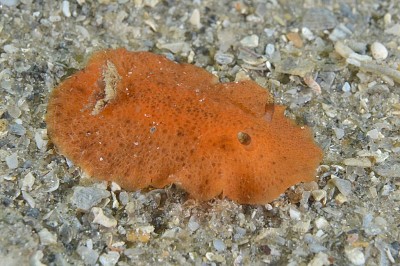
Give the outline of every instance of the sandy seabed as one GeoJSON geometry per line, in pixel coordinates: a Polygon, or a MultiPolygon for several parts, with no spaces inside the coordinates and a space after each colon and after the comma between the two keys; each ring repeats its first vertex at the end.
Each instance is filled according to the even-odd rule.
{"type": "Polygon", "coordinates": [[[390,265],[400,264],[400,157],[400,101],[399,97],[400,27],[400,4],[396,1],[176,1],[172,0],[60,1],[0,0],[0,236],[0,260],[7,265],[228,265],[390,265]],[[148,191],[126,192],[116,184],[96,183],[87,177],[70,161],[58,153],[47,136],[44,117],[50,92],[61,81],[83,67],[91,54],[101,49],[123,47],[133,51],[152,51],[176,61],[195,64],[218,76],[221,82],[250,79],[271,90],[277,103],[288,106],[286,116],[312,128],[316,141],[324,151],[324,160],[318,170],[317,182],[308,186],[299,185],[291,188],[274,202],[264,205],[241,205],[226,199],[218,199],[201,203],[190,200],[185,192],[174,186],[148,191]]]}

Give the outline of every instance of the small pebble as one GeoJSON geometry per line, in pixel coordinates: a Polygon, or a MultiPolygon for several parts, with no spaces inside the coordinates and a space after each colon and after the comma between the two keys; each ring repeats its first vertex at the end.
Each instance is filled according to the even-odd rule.
{"type": "Polygon", "coordinates": [[[35,132],[35,136],[34,137],[36,145],[39,150],[44,151],[46,147],[48,142],[47,129],[39,129],[35,132]]]}
{"type": "Polygon", "coordinates": [[[355,166],[359,167],[368,168],[372,166],[372,165],[371,161],[367,158],[348,158],[344,160],[343,163],[348,166],[355,166]]]}
{"type": "Polygon", "coordinates": [[[49,21],[53,23],[60,22],[62,20],[61,16],[57,15],[53,15],[49,16],[49,21]]]}
{"type": "Polygon", "coordinates": [[[169,229],[165,230],[161,237],[162,238],[167,238],[172,239],[176,238],[177,233],[181,231],[182,229],[178,227],[176,227],[169,229]]]}
{"type": "Polygon", "coordinates": [[[347,196],[351,194],[351,182],[348,180],[343,179],[335,177],[332,177],[329,182],[332,182],[344,196],[347,196]]]}
{"type": "Polygon", "coordinates": [[[11,126],[10,124],[9,131],[10,133],[18,136],[24,136],[26,132],[26,131],[25,127],[19,124],[12,124],[11,126]]]}
{"type": "Polygon", "coordinates": [[[270,43],[269,45],[268,43],[265,49],[266,56],[267,55],[271,57],[275,52],[275,47],[274,45],[270,43]]]}
{"type": "Polygon", "coordinates": [[[354,53],[353,49],[352,49],[348,46],[342,42],[340,41],[335,43],[335,49],[336,53],[337,53],[341,56],[345,58],[347,58],[353,53],[354,53]]]}
{"type": "Polygon", "coordinates": [[[234,59],[234,55],[227,53],[225,53],[217,52],[214,57],[215,60],[218,64],[223,65],[227,65],[232,63],[234,59]]]}
{"type": "Polygon", "coordinates": [[[291,41],[296,48],[300,48],[303,47],[303,41],[300,36],[297,32],[290,32],[286,34],[286,38],[287,37],[289,41],[291,41]]]}
{"type": "Polygon", "coordinates": [[[317,190],[319,187],[317,182],[313,181],[310,182],[302,183],[301,184],[302,188],[306,191],[310,191],[317,190]]]}
{"type": "Polygon", "coordinates": [[[120,203],[125,206],[129,201],[129,194],[125,191],[121,191],[118,196],[119,198],[120,203]]]}
{"type": "Polygon", "coordinates": [[[112,201],[112,208],[114,209],[118,209],[120,205],[119,201],[117,199],[115,192],[111,191],[112,201]]]}
{"type": "Polygon", "coordinates": [[[36,204],[36,203],[33,197],[27,192],[26,191],[22,191],[22,196],[23,198],[28,204],[31,208],[35,208],[36,204]]]}
{"type": "Polygon", "coordinates": [[[351,87],[349,83],[347,82],[345,82],[342,87],[342,91],[345,92],[350,92],[351,91],[351,87]]]}
{"type": "Polygon", "coordinates": [[[321,89],[320,85],[316,82],[312,75],[308,74],[306,74],[303,79],[307,86],[312,89],[313,92],[319,95],[320,93],[321,95],[321,89]]]}
{"type": "Polygon", "coordinates": [[[15,105],[11,105],[7,107],[7,111],[9,115],[13,118],[18,118],[22,113],[20,109],[15,105]]]}
{"type": "Polygon", "coordinates": [[[201,26],[200,17],[200,11],[198,9],[194,9],[190,18],[189,19],[190,24],[194,26],[198,29],[200,29],[202,25],[201,26]]]}
{"type": "Polygon", "coordinates": [[[145,6],[148,6],[152,8],[156,6],[159,2],[159,0],[144,0],[143,2],[145,6]]]}
{"type": "Polygon", "coordinates": [[[305,241],[307,241],[308,245],[308,247],[311,253],[318,253],[327,251],[327,248],[322,245],[321,244],[317,242],[315,238],[313,238],[307,239],[305,236],[305,241]]]}
{"type": "Polygon", "coordinates": [[[246,46],[244,47],[254,48],[258,46],[259,44],[259,37],[257,35],[253,34],[254,35],[248,36],[244,38],[240,41],[241,45],[246,46]]]}
{"type": "Polygon", "coordinates": [[[264,30],[265,34],[266,32],[267,37],[272,37],[274,35],[275,31],[274,29],[266,28],[264,30]]]}
{"type": "Polygon", "coordinates": [[[325,111],[326,115],[332,118],[337,117],[337,110],[331,105],[323,103],[322,105],[322,109],[325,111]]]}
{"type": "Polygon", "coordinates": [[[65,17],[71,17],[70,6],[70,5],[69,1],[63,1],[62,4],[62,11],[65,17]]]}
{"type": "Polygon", "coordinates": [[[247,22],[256,23],[262,23],[263,21],[264,20],[260,17],[256,15],[252,14],[249,14],[251,15],[246,16],[246,20],[247,22]]]}
{"type": "Polygon", "coordinates": [[[311,41],[315,39],[315,37],[311,30],[306,27],[304,27],[301,29],[301,33],[304,38],[310,41],[311,41]]]}
{"type": "Polygon", "coordinates": [[[317,218],[315,221],[315,226],[319,229],[325,230],[326,229],[329,227],[329,223],[325,218],[321,216],[322,217],[317,218]]]}
{"type": "Polygon", "coordinates": [[[246,233],[246,229],[245,229],[241,227],[237,227],[235,228],[236,232],[234,235],[234,239],[237,240],[242,238],[246,233]]]}
{"type": "Polygon", "coordinates": [[[375,187],[371,187],[367,190],[369,190],[369,193],[371,197],[375,199],[376,197],[377,199],[378,195],[377,191],[375,187]]]}
{"type": "Polygon", "coordinates": [[[350,36],[352,35],[351,29],[350,31],[344,24],[339,24],[339,25],[335,27],[331,34],[329,35],[329,39],[334,42],[340,40],[345,39],[350,36]]]}
{"type": "Polygon", "coordinates": [[[19,0],[0,0],[0,4],[2,5],[9,6],[14,6],[18,4],[19,2],[19,0]]]}
{"type": "Polygon", "coordinates": [[[214,239],[213,241],[213,245],[216,250],[216,251],[221,252],[225,250],[226,248],[226,247],[223,241],[219,239],[214,239]]]}
{"type": "Polygon", "coordinates": [[[378,60],[382,60],[386,59],[388,55],[388,51],[387,49],[382,43],[378,42],[374,42],[370,47],[371,53],[374,59],[378,60]]]}
{"type": "Polygon", "coordinates": [[[331,265],[331,262],[329,261],[329,257],[326,253],[320,252],[318,253],[317,253],[307,266],[326,266],[331,265]]]}
{"type": "Polygon", "coordinates": [[[42,245],[48,245],[57,243],[57,235],[50,232],[48,229],[45,228],[40,231],[39,230],[38,236],[39,234],[40,241],[42,245]]]}
{"type": "Polygon", "coordinates": [[[108,251],[110,252],[101,255],[99,259],[101,265],[106,266],[113,266],[117,264],[120,257],[119,253],[116,251],[108,251]]]}
{"type": "Polygon", "coordinates": [[[367,43],[359,41],[348,40],[347,44],[351,49],[357,53],[361,54],[365,54],[367,51],[367,43]]]}
{"type": "MultiPolygon", "coordinates": [[[[400,163],[393,163],[395,164],[390,164],[382,165],[376,168],[376,172],[381,176],[391,178],[400,177],[400,163]]],[[[398,182],[400,183],[400,181],[398,182]]],[[[400,184],[398,185],[400,186],[400,184]]]]}
{"type": "Polygon", "coordinates": [[[21,190],[26,191],[31,191],[35,181],[35,179],[34,175],[30,172],[29,173],[25,175],[22,181],[21,188],[21,190]]]}
{"type": "Polygon", "coordinates": [[[224,257],[223,256],[219,254],[215,254],[211,252],[207,252],[206,255],[205,255],[208,260],[213,262],[224,263],[225,261],[224,257]]]}
{"type": "Polygon", "coordinates": [[[121,189],[121,188],[117,183],[113,182],[111,182],[111,188],[110,186],[111,190],[111,191],[116,192],[116,191],[120,191],[121,189]]]}
{"type": "Polygon", "coordinates": [[[188,225],[189,230],[192,232],[196,231],[200,226],[201,225],[197,222],[197,218],[196,217],[192,215],[189,220],[188,225]]]}
{"type": "Polygon", "coordinates": [[[12,80],[8,79],[4,79],[0,81],[0,88],[1,88],[5,90],[10,92],[13,85],[14,84],[12,80]]]}
{"type": "Polygon", "coordinates": [[[300,221],[293,226],[293,231],[301,233],[305,233],[309,231],[310,227],[310,220],[305,220],[307,221],[300,221]]]}
{"type": "Polygon", "coordinates": [[[99,203],[102,199],[107,198],[111,195],[109,191],[98,188],[92,187],[83,187],[79,186],[74,188],[74,194],[73,192],[72,202],[77,208],[82,210],[87,211],[94,206],[99,203]]]}
{"type": "Polygon", "coordinates": [[[17,168],[19,163],[18,161],[18,157],[17,153],[12,153],[12,154],[8,156],[5,158],[6,162],[6,163],[9,169],[15,169],[17,168]]]}
{"type": "Polygon", "coordinates": [[[97,259],[98,261],[99,256],[98,252],[94,250],[91,248],[83,246],[79,246],[76,251],[80,255],[82,259],[84,264],[89,265],[96,265],[97,259]]]}
{"type": "Polygon", "coordinates": [[[301,212],[296,209],[295,207],[291,206],[289,209],[289,215],[291,219],[296,220],[300,220],[301,218],[301,212]]]}
{"type": "Polygon", "coordinates": [[[19,49],[13,45],[12,44],[8,44],[3,46],[3,50],[7,53],[15,53],[19,51],[19,49]]]}
{"type": "Polygon", "coordinates": [[[30,266],[46,266],[46,264],[44,264],[40,261],[43,259],[44,255],[42,251],[41,250],[37,250],[30,258],[29,263],[30,266]]]}
{"type": "Polygon", "coordinates": [[[76,25],[75,27],[77,32],[80,33],[81,36],[86,39],[90,39],[91,37],[89,31],[84,27],[80,25],[76,25]]]}
{"type": "Polygon", "coordinates": [[[302,77],[303,78],[310,73],[314,73],[315,64],[313,61],[306,59],[298,60],[294,60],[294,58],[289,57],[285,59],[278,62],[275,62],[275,70],[276,72],[288,74],[302,77]]]}
{"type": "Polygon", "coordinates": [[[93,223],[99,224],[103,226],[108,228],[110,227],[114,227],[117,225],[117,221],[115,218],[111,217],[111,218],[104,215],[103,211],[101,208],[97,207],[93,207],[92,210],[92,212],[94,216],[93,223]]]}
{"type": "Polygon", "coordinates": [[[7,135],[8,131],[8,121],[5,119],[0,119],[0,138],[1,138],[7,135]]]}
{"type": "Polygon", "coordinates": [[[347,197],[345,196],[341,193],[339,193],[335,198],[335,200],[338,205],[342,205],[344,203],[348,201],[347,197]]]}
{"type": "Polygon", "coordinates": [[[392,22],[392,15],[390,13],[386,13],[384,16],[384,21],[385,25],[390,25],[392,22]]]}
{"type": "Polygon", "coordinates": [[[190,51],[190,46],[188,43],[184,42],[177,42],[173,43],[169,43],[161,44],[158,46],[160,49],[166,49],[170,51],[175,54],[178,53],[186,53],[190,51]]]}
{"type": "Polygon", "coordinates": [[[321,189],[316,189],[318,190],[313,190],[311,193],[311,194],[315,201],[318,201],[323,203],[324,205],[326,202],[327,193],[326,191],[321,189]]]}
{"type": "Polygon", "coordinates": [[[341,139],[343,138],[345,133],[344,134],[344,129],[340,128],[335,128],[333,129],[337,139],[341,139]]]}
{"type": "Polygon", "coordinates": [[[40,214],[40,210],[37,208],[30,208],[26,211],[26,215],[29,217],[35,218],[36,219],[38,218],[40,214]]]}
{"type": "Polygon", "coordinates": [[[132,242],[137,242],[146,243],[150,241],[151,235],[154,231],[155,228],[152,226],[142,226],[135,229],[136,230],[131,230],[126,234],[127,240],[127,241],[132,242]]]}
{"type": "Polygon", "coordinates": [[[355,265],[361,265],[365,264],[365,258],[362,248],[356,247],[346,247],[345,250],[345,254],[349,261],[355,265]]]}
{"type": "Polygon", "coordinates": [[[4,176],[3,179],[8,181],[12,181],[13,182],[17,179],[16,176],[4,176]]]}
{"type": "Polygon", "coordinates": [[[373,129],[369,131],[366,134],[368,137],[374,140],[379,139],[381,136],[381,134],[378,129],[373,129]]]}
{"type": "Polygon", "coordinates": [[[251,79],[247,73],[248,72],[246,72],[242,70],[240,70],[240,71],[236,73],[235,78],[235,82],[241,82],[239,81],[249,80],[251,79]]]}
{"type": "MultiPolygon", "coordinates": [[[[382,197],[383,196],[387,196],[390,195],[393,191],[392,187],[390,187],[392,186],[387,184],[383,186],[380,193],[382,197]]],[[[397,191],[399,191],[398,189],[397,191]]]]}
{"type": "Polygon", "coordinates": [[[41,178],[44,185],[40,188],[45,192],[52,192],[58,189],[60,182],[60,178],[55,174],[53,170],[49,172],[46,175],[41,178]]]}
{"type": "Polygon", "coordinates": [[[400,252],[400,242],[398,241],[393,241],[390,245],[390,247],[393,251],[394,252],[400,252]]]}

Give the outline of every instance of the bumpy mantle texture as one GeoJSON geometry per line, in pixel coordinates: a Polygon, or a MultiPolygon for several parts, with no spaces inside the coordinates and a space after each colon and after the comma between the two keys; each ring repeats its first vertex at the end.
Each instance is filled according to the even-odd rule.
{"type": "Polygon", "coordinates": [[[201,68],[188,64],[178,64],[162,56],[147,52],[130,52],[124,49],[99,51],[91,57],[86,68],[71,76],[54,89],[49,100],[47,118],[48,133],[60,152],[93,177],[116,182],[129,191],[151,186],[158,188],[174,183],[182,187],[193,197],[200,200],[207,200],[220,195],[245,204],[262,204],[272,201],[292,185],[314,180],[317,166],[322,159],[322,151],[315,143],[310,129],[298,126],[284,116],[285,106],[275,105],[269,92],[252,81],[229,83],[219,83],[216,77],[201,68]]]}

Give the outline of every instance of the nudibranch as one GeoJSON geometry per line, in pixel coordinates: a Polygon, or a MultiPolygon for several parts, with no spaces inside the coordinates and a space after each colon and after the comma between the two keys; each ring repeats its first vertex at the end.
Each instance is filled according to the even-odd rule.
{"type": "Polygon", "coordinates": [[[275,199],[289,187],[300,182],[309,182],[315,179],[316,169],[322,159],[322,150],[315,144],[311,129],[299,126],[284,115],[285,107],[274,103],[270,93],[252,81],[219,83],[217,78],[203,69],[190,64],[181,64],[171,61],[160,55],[147,52],[132,52],[122,49],[100,51],[93,54],[85,68],[63,81],[50,95],[46,119],[49,135],[59,152],[71,160],[89,175],[101,180],[114,181],[127,190],[135,190],[150,187],[161,188],[172,183],[184,188],[194,199],[207,200],[220,195],[244,204],[265,204],[275,199]]]}

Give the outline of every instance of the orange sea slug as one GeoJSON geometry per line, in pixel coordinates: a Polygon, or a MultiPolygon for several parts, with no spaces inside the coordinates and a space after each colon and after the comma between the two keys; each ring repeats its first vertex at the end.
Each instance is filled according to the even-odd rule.
{"type": "Polygon", "coordinates": [[[221,194],[240,203],[261,204],[272,201],[289,187],[297,183],[311,181],[315,179],[316,168],[322,159],[322,151],[314,142],[311,130],[297,125],[284,116],[285,107],[273,104],[272,95],[252,81],[229,83],[219,83],[216,77],[204,70],[193,65],[175,63],[162,56],[146,52],[130,52],[124,49],[99,51],[91,57],[86,68],[65,80],[51,93],[46,120],[50,137],[60,152],[70,159],[90,175],[103,180],[115,181],[128,191],[152,186],[160,188],[172,183],[179,185],[193,197],[200,200],[207,200],[221,194]]]}

